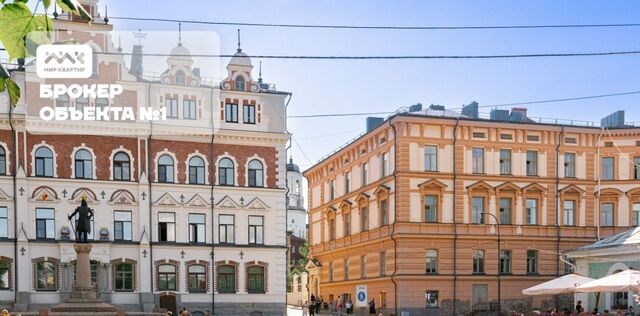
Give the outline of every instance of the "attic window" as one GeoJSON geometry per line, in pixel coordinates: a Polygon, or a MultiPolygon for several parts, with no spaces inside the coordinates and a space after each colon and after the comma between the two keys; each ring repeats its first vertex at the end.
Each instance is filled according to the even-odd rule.
{"type": "Polygon", "coordinates": [[[538,142],[540,141],[540,137],[537,135],[527,135],[527,141],[534,142],[538,142]]]}
{"type": "Polygon", "coordinates": [[[503,140],[513,140],[513,135],[511,134],[500,134],[500,139],[503,140]]]}
{"type": "Polygon", "coordinates": [[[366,154],[367,150],[366,152],[366,149],[362,149],[360,152],[360,155],[362,155],[366,154]]]}
{"type": "Polygon", "coordinates": [[[565,143],[568,144],[577,144],[577,139],[574,137],[566,137],[565,139],[565,143]]]}
{"type": "Polygon", "coordinates": [[[186,83],[186,77],[184,71],[180,70],[177,70],[175,74],[175,84],[178,85],[185,85],[186,83]]]}
{"type": "Polygon", "coordinates": [[[604,143],[604,147],[613,147],[613,142],[609,141],[608,141],[604,143]]]}
{"type": "Polygon", "coordinates": [[[382,137],[379,142],[381,144],[382,144],[386,142],[386,138],[384,137],[382,137]]]}
{"type": "Polygon", "coordinates": [[[345,159],[344,162],[345,165],[349,163],[349,159],[345,159]]]}
{"type": "Polygon", "coordinates": [[[473,132],[472,137],[474,138],[478,138],[482,139],[486,138],[486,136],[484,132],[473,132]]]}
{"type": "Polygon", "coordinates": [[[246,83],[245,85],[245,80],[243,76],[237,76],[235,80],[235,89],[238,91],[245,91],[246,83]]]}

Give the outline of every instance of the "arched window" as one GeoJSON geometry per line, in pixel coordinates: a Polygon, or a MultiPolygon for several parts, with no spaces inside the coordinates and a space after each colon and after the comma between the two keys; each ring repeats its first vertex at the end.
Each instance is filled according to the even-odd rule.
{"type": "Polygon", "coordinates": [[[205,266],[201,265],[192,265],[188,267],[188,282],[189,292],[194,293],[205,293],[207,289],[207,283],[206,270],[205,266]]]}
{"type": "Polygon", "coordinates": [[[62,94],[64,95],[61,95],[56,98],[55,105],[57,107],[69,107],[69,96],[66,94],[62,94]]]}
{"type": "Polygon", "coordinates": [[[55,291],[57,288],[57,282],[56,263],[51,261],[42,261],[37,263],[36,264],[36,290],[43,291],[55,291]]]}
{"type": "Polygon", "coordinates": [[[50,149],[46,147],[41,147],[36,150],[35,155],[35,175],[39,177],[53,177],[54,174],[53,169],[53,155],[50,149]]]}
{"type": "Polygon", "coordinates": [[[180,70],[177,70],[175,74],[175,84],[178,85],[185,85],[186,83],[186,77],[184,71],[180,70]]]}
{"type": "Polygon", "coordinates": [[[263,167],[262,163],[258,160],[253,160],[249,161],[248,168],[248,185],[251,187],[263,187],[264,182],[263,179],[264,178],[263,171],[263,167]]]}
{"type": "Polygon", "coordinates": [[[222,265],[217,268],[218,276],[218,280],[217,284],[219,293],[236,293],[236,276],[235,267],[230,265],[222,265]]]}
{"type": "Polygon", "coordinates": [[[158,266],[158,290],[176,290],[177,287],[176,268],[174,265],[165,264],[158,266]]]}
{"type": "Polygon", "coordinates": [[[199,157],[192,157],[189,161],[189,184],[205,184],[205,164],[203,159],[199,157]]]}
{"type": "Polygon", "coordinates": [[[224,158],[219,161],[218,171],[219,177],[219,185],[223,185],[234,186],[234,164],[232,160],[228,158],[224,158]]]}
{"type": "Polygon", "coordinates": [[[86,149],[82,149],[77,151],[74,158],[75,160],[74,167],[75,165],[75,179],[91,179],[94,177],[92,176],[93,170],[92,155],[86,149]]]}
{"type": "Polygon", "coordinates": [[[120,263],[115,266],[114,277],[114,291],[129,291],[133,290],[133,279],[134,268],[133,264],[127,263],[120,263]]]}
{"type": "Polygon", "coordinates": [[[265,293],[264,282],[264,267],[260,266],[250,266],[247,270],[247,287],[248,293],[265,293]]]}
{"type": "Polygon", "coordinates": [[[174,183],[174,163],[173,158],[165,154],[160,157],[158,161],[158,182],[169,183],[174,183]]]}
{"type": "Polygon", "coordinates": [[[130,180],[130,159],[128,154],[124,152],[119,152],[114,155],[113,162],[113,180],[130,180]]]}
{"type": "Polygon", "coordinates": [[[2,147],[0,147],[0,175],[6,175],[6,153],[4,148],[2,147]]]}
{"type": "Polygon", "coordinates": [[[237,76],[235,80],[235,87],[237,91],[245,91],[246,84],[245,78],[242,76],[237,76]]]}

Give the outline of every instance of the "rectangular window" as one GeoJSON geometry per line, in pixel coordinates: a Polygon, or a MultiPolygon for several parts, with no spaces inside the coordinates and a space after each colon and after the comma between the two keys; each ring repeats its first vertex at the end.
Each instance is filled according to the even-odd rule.
{"type": "Polygon", "coordinates": [[[527,274],[537,274],[538,272],[538,252],[535,250],[528,250],[527,253],[527,274]]]}
{"type": "Polygon", "coordinates": [[[486,134],[482,132],[473,132],[472,135],[473,138],[485,139],[486,138],[486,134]]]}
{"type": "Polygon", "coordinates": [[[527,176],[535,176],[539,173],[537,173],[538,161],[538,152],[536,151],[527,151],[526,156],[526,172],[527,176]]]}
{"type": "Polygon", "coordinates": [[[383,177],[387,176],[388,168],[388,155],[387,153],[383,153],[381,156],[381,176],[383,177]]]}
{"type": "Polygon", "coordinates": [[[500,139],[503,140],[513,140],[513,135],[511,134],[506,134],[502,133],[501,135],[500,133],[500,139]]]}
{"type": "Polygon", "coordinates": [[[526,199],[526,215],[525,213],[526,218],[525,223],[528,225],[536,225],[537,223],[537,214],[538,206],[537,208],[538,200],[536,199],[526,199]]]}
{"type": "Polygon", "coordinates": [[[562,204],[564,204],[563,211],[563,224],[566,226],[571,226],[575,225],[575,208],[576,202],[572,200],[567,200],[562,204]]]}
{"type": "Polygon", "coordinates": [[[511,173],[511,157],[512,151],[508,149],[501,149],[500,152],[500,174],[503,175],[510,175],[511,173]]]}
{"type": "Polygon", "coordinates": [[[345,194],[349,193],[350,191],[351,174],[350,172],[346,172],[344,177],[345,181],[345,194]]]}
{"type": "Polygon", "coordinates": [[[367,272],[366,274],[367,265],[366,256],[364,255],[362,256],[361,257],[361,278],[364,279],[366,278],[367,272]]]}
{"type": "Polygon", "coordinates": [[[235,230],[234,223],[234,215],[224,215],[220,214],[219,217],[219,243],[224,244],[232,244],[235,242],[234,235],[235,230]]]}
{"type": "Polygon", "coordinates": [[[575,153],[565,153],[564,158],[564,168],[565,178],[575,178],[575,153]]]}
{"type": "Polygon", "coordinates": [[[206,216],[203,214],[189,214],[189,239],[190,243],[206,243],[205,232],[205,228],[206,222],[205,224],[206,216]]]}
{"type": "Polygon", "coordinates": [[[433,274],[437,273],[437,263],[438,259],[437,254],[437,250],[427,250],[426,254],[425,267],[425,273],[428,274],[433,274]]]}
{"type": "Polygon", "coordinates": [[[362,186],[364,186],[368,184],[368,163],[363,163],[362,166],[362,186]]]}
{"type": "Polygon", "coordinates": [[[575,272],[575,258],[566,258],[565,256],[565,261],[567,261],[568,262],[564,262],[564,273],[567,274],[575,272]]]}
{"type": "Polygon", "coordinates": [[[57,277],[57,271],[56,264],[52,262],[48,261],[44,261],[36,263],[36,290],[41,291],[55,291],[57,287],[56,285],[57,277]]]}
{"type": "Polygon", "coordinates": [[[634,157],[633,162],[634,166],[633,171],[634,169],[634,179],[636,180],[640,180],[640,156],[636,157],[634,157]]]}
{"type": "Polygon", "coordinates": [[[329,272],[328,270],[329,276],[329,280],[332,281],[333,281],[334,264],[335,263],[331,262],[329,264],[329,272]]]}
{"type": "Polygon", "coordinates": [[[437,171],[437,146],[427,145],[429,146],[425,146],[424,159],[424,167],[425,171],[437,171]]]}
{"type": "Polygon", "coordinates": [[[472,200],[472,223],[475,224],[484,224],[484,214],[482,214],[484,211],[484,198],[482,197],[473,197],[472,200]]]}
{"type": "Polygon", "coordinates": [[[229,123],[238,123],[238,105],[236,104],[228,103],[226,104],[225,105],[225,121],[229,123]]]}
{"type": "Polygon", "coordinates": [[[196,113],[196,101],[194,100],[184,100],[183,103],[183,118],[188,119],[195,119],[197,118],[196,113]]]}
{"type": "Polygon", "coordinates": [[[601,176],[602,180],[614,180],[614,158],[612,157],[604,157],[603,159],[602,157],[601,168],[601,176]]]}
{"type": "Polygon", "coordinates": [[[612,203],[603,203],[601,206],[601,219],[600,225],[603,226],[613,226],[614,220],[614,204],[612,203]]]}
{"type": "Polygon", "coordinates": [[[175,213],[164,212],[160,212],[158,215],[158,224],[159,242],[175,242],[175,213]]]}
{"type": "Polygon", "coordinates": [[[365,231],[369,230],[369,212],[368,207],[363,207],[360,209],[361,215],[361,231],[365,231]]]}
{"type": "Polygon", "coordinates": [[[335,197],[335,180],[331,180],[329,184],[330,198],[330,200],[333,200],[335,197]]]}
{"type": "Polygon", "coordinates": [[[511,251],[507,250],[502,250],[500,253],[500,269],[499,273],[502,274],[510,274],[511,272],[511,251]]]}
{"type": "Polygon", "coordinates": [[[482,250],[475,250],[473,256],[473,273],[476,274],[484,274],[484,251],[482,250]]]}
{"type": "Polygon", "coordinates": [[[256,117],[255,106],[253,105],[243,105],[243,123],[248,124],[256,124],[256,117]]]}
{"type": "Polygon", "coordinates": [[[472,151],[472,172],[475,173],[479,174],[484,173],[484,149],[482,148],[473,148],[472,151]]]}
{"type": "Polygon", "coordinates": [[[511,224],[511,209],[512,199],[510,198],[500,198],[500,203],[499,214],[500,224],[511,224]]]}
{"type": "Polygon", "coordinates": [[[264,216],[249,216],[249,244],[264,244],[264,216]]]}
{"type": "Polygon", "coordinates": [[[166,116],[168,118],[178,118],[178,101],[177,99],[169,98],[165,98],[165,102],[166,116]]]}
{"type": "Polygon", "coordinates": [[[345,259],[344,262],[344,280],[349,280],[349,276],[350,264],[349,259],[345,259]]]}
{"type": "Polygon", "coordinates": [[[380,275],[382,276],[386,276],[386,252],[380,252],[380,275]]]}
{"type": "Polygon", "coordinates": [[[438,197],[434,195],[425,195],[424,198],[424,221],[427,223],[436,223],[437,221],[437,207],[438,197]]]}
{"type": "Polygon", "coordinates": [[[344,235],[347,236],[351,235],[351,216],[350,212],[346,212],[344,215],[344,235]]]}
{"type": "Polygon", "coordinates": [[[36,208],[36,239],[55,239],[55,224],[54,209],[46,208],[36,208]]]}
{"type": "Polygon", "coordinates": [[[114,240],[119,241],[132,241],[132,213],[129,211],[114,211],[114,240]]]}
{"type": "Polygon", "coordinates": [[[133,291],[133,271],[134,269],[132,264],[125,263],[121,263],[114,266],[114,291],[133,291]]]}
{"type": "Polygon", "coordinates": [[[640,226],[640,204],[636,203],[632,205],[632,220],[631,225],[634,226],[640,226]]]}
{"type": "Polygon", "coordinates": [[[427,308],[437,308],[438,306],[438,296],[439,292],[437,291],[431,290],[427,290],[425,293],[425,303],[427,308]]]}
{"type": "Polygon", "coordinates": [[[8,238],[8,211],[7,207],[0,207],[0,238],[8,238]]]}
{"type": "Polygon", "coordinates": [[[329,239],[331,240],[335,240],[336,238],[336,231],[335,222],[335,218],[331,218],[328,220],[329,232],[329,239]]]}
{"type": "Polygon", "coordinates": [[[526,139],[528,140],[526,141],[533,142],[539,142],[540,138],[538,135],[527,135],[526,139]]]}
{"type": "Polygon", "coordinates": [[[384,226],[388,225],[388,200],[386,199],[384,199],[380,201],[380,221],[382,226],[384,226]]]}
{"type": "Polygon", "coordinates": [[[577,144],[577,139],[574,137],[566,137],[564,140],[566,144],[577,144]]]}

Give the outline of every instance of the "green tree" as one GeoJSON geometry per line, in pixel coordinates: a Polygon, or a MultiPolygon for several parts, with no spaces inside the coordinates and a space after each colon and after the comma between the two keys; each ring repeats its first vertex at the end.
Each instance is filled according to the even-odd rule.
{"type": "MultiPolygon", "coordinates": [[[[0,42],[2,42],[3,48],[9,56],[10,61],[19,58],[26,58],[34,55],[34,51],[30,51],[29,48],[42,44],[50,43],[53,26],[52,22],[47,13],[52,0],[37,0],[36,6],[34,12],[27,6],[28,0],[15,0],[11,3],[7,3],[7,0],[0,0],[2,6],[0,9],[0,42]],[[42,2],[44,9],[44,13],[36,14],[37,9],[42,2]]],[[[11,101],[14,106],[18,101],[20,97],[20,88],[10,77],[9,73],[5,67],[0,64],[0,92],[7,90],[11,101]]],[[[90,15],[80,4],[77,0],[56,0],[57,5],[64,11],[77,15],[88,21],[92,19],[90,15]]]]}

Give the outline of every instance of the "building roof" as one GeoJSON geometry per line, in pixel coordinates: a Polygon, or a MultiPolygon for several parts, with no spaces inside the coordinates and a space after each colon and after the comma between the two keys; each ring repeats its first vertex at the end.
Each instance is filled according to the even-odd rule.
{"type": "Polygon", "coordinates": [[[568,252],[574,252],[594,250],[608,248],[623,246],[628,246],[632,245],[636,246],[640,246],[640,226],[631,229],[624,232],[613,235],[600,240],[596,242],[570,251],[568,252]]]}
{"type": "Polygon", "coordinates": [[[300,173],[300,169],[298,165],[293,163],[293,161],[291,157],[288,164],[287,162],[286,168],[287,172],[293,172],[300,173]]]}
{"type": "Polygon", "coordinates": [[[252,65],[251,60],[248,55],[244,53],[240,50],[238,50],[233,56],[230,61],[228,65],[234,65],[247,66],[251,67],[252,65]]]}

